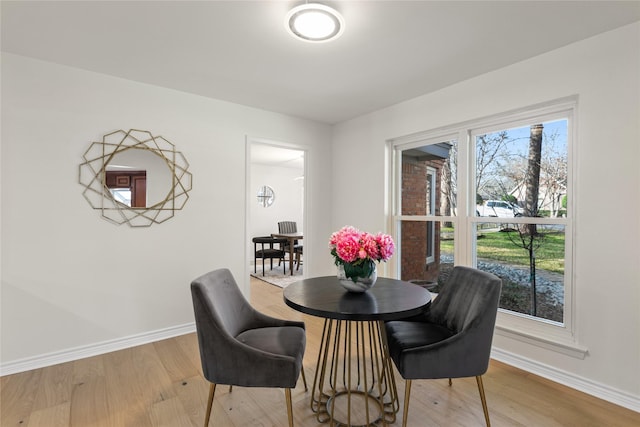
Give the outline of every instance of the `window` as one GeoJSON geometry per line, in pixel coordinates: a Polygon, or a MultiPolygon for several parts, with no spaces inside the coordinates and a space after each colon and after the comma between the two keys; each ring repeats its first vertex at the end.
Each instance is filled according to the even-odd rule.
{"type": "Polygon", "coordinates": [[[109,189],[113,197],[116,201],[125,205],[131,207],[131,191],[129,187],[125,188],[111,188],[109,189]]]}
{"type": "Polygon", "coordinates": [[[472,132],[471,147],[475,155],[474,174],[476,209],[472,223],[477,231],[471,235],[476,267],[501,277],[503,285],[500,307],[505,310],[557,323],[564,324],[565,243],[566,210],[560,206],[567,196],[568,159],[568,118],[562,117],[545,122],[531,118],[527,124],[509,128],[499,125],[472,132]],[[485,217],[501,219],[489,221],[485,217]]]}
{"type": "Polygon", "coordinates": [[[571,351],[582,352],[573,341],[572,275],[571,146],[575,98],[568,99],[389,141],[392,182],[391,196],[393,231],[399,251],[395,265],[397,275],[402,279],[423,285],[437,292],[440,286],[446,286],[446,278],[453,265],[469,265],[498,275],[504,281],[497,326],[502,331],[531,339],[554,343],[571,351]]]}
{"type": "Polygon", "coordinates": [[[447,136],[426,141],[420,140],[410,143],[398,151],[396,169],[400,186],[399,190],[398,209],[401,213],[398,218],[396,239],[398,243],[398,252],[405,255],[400,257],[399,278],[425,286],[431,290],[437,290],[440,277],[446,275],[453,265],[453,240],[450,235],[452,229],[451,222],[446,219],[455,214],[455,203],[451,202],[455,196],[451,187],[451,180],[446,178],[451,175],[451,170],[455,170],[455,156],[457,143],[455,139],[447,136]],[[442,243],[442,239],[447,239],[447,244],[442,243]]]}

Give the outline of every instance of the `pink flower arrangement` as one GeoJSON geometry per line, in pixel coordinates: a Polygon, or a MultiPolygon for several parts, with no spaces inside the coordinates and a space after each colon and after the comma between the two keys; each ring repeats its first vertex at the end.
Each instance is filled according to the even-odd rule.
{"type": "Polygon", "coordinates": [[[391,236],[381,233],[373,235],[359,230],[351,226],[346,226],[332,234],[329,243],[332,255],[334,256],[336,265],[344,265],[346,276],[355,280],[356,277],[367,277],[372,273],[375,268],[375,262],[386,261],[393,255],[395,248],[393,240],[391,236]]]}

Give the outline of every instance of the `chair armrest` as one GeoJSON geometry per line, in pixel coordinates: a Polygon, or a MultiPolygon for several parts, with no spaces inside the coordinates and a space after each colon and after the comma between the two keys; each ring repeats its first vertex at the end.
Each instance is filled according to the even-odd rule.
{"type": "Polygon", "coordinates": [[[299,327],[305,330],[305,324],[301,321],[296,321],[277,318],[267,315],[258,311],[254,311],[254,315],[252,321],[247,324],[247,329],[253,329],[261,327],[269,327],[292,326],[299,327]]]}

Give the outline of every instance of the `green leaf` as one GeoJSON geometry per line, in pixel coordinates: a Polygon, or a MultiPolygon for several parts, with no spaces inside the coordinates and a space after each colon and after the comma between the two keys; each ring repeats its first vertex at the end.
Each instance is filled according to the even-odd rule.
{"type": "Polygon", "coordinates": [[[370,276],[373,272],[375,268],[375,261],[368,259],[366,260],[360,260],[354,263],[343,263],[344,268],[346,277],[352,279],[355,283],[358,277],[364,278],[370,276]]]}

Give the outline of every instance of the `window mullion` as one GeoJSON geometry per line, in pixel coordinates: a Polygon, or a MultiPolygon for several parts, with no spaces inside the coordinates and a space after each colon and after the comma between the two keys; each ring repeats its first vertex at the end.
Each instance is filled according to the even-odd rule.
{"type": "Polygon", "coordinates": [[[459,219],[454,233],[455,249],[454,259],[456,265],[473,266],[473,260],[472,254],[473,250],[470,237],[472,224],[468,221],[469,215],[468,215],[470,203],[469,196],[472,183],[472,174],[470,168],[473,163],[470,149],[469,148],[469,132],[465,129],[458,130],[458,158],[457,179],[458,187],[457,191],[458,195],[458,215],[459,219]]]}

